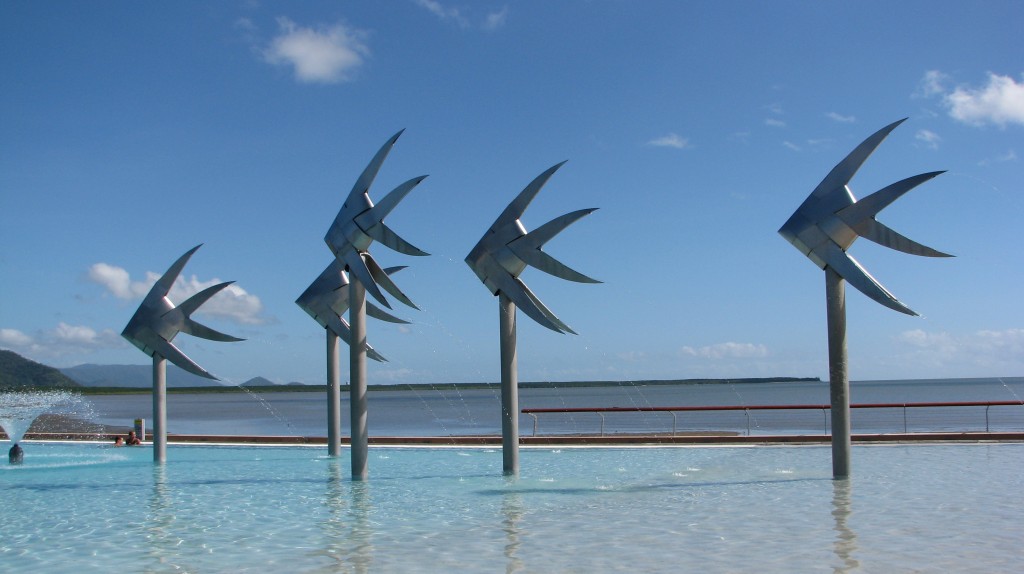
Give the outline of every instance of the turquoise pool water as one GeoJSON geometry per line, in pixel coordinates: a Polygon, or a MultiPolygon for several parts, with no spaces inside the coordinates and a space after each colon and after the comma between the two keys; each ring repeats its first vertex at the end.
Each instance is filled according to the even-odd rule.
{"type": "Polygon", "coordinates": [[[0,568],[5,572],[534,572],[1018,572],[1024,529],[1024,444],[854,446],[852,480],[832,481],[829,447],[523,448],[519,479],[501,476],[501,450],[462,448],[434,449],[373,447],[370,451],[370,481],[350,482],[348,455],[330,460],[321,448],[170,446],[166,465],[154,465],[149,447],[115,448],[106,445],[26,442],[24,466],[0,465],[0,568]]]}

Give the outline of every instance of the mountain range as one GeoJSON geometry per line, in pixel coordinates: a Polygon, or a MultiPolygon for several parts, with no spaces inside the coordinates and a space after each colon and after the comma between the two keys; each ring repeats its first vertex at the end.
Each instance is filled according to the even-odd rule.
{"type": "MultiPolygon", "coordinates": [[[[0,350],[0,389],[39,388],[112,387],[141,388],[151,388],[153,379],[152,365],[107,365],[85,364],[59,369],[40,364],[7,350],[0,350]]],[[[211,387],[226,386],[222,382],[193,375],[169,363],[167,369],[167,388],[186,387],[211,387]]],[[[276,384],[262,377],[256,377],[245,382],[241,386],[268,386],[276,384]]]]}

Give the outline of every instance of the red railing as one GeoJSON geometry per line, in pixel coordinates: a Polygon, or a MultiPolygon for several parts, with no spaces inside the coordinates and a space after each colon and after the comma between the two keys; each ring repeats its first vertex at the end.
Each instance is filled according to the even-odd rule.
{"type": "MultiPolygon", "coordinates": [[[[750,435],[750,411],[769,410],[822,410],[825,417],[826,434],[828,422],[827,412],[831,410],[831,404],[804,404],[802,405],[721,405],[664,407],[650,406],[620,407],[576,407],[554,408],[532,408],[522,409],[521,412],[532,417],[534,421],[533,433],[535,437],[538,429],[538,414],[558,414],[591,413],[598,414],[601,418],[601,436],[605,433],[604,413],[649,412],[670,412],[673,417],[672,435],[676,435],[677,429],[676,412],[744,411],[747,419],[747,434],[750,435]]],[[[985,430],[989,433],[989,409],[994,406],[1024,406],[1024,401],[978,401],[974,402],[933,402],[911,403],[869,403],[851,404],[850,409],[882,409],[903,408],[904,432],[907,432],[906,409],[916,408],[985,407],[985,430]]]]}

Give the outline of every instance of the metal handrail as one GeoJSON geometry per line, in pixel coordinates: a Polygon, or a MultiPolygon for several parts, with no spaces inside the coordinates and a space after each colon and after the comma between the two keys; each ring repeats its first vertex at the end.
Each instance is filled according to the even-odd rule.
{"type": "MultiPolygon", "coordinates": [[[[673,417],[673,437],[676,433],[676,412],[726,411],[744,411],[746,415],[748,436],[750,432],[750,410],[818,410],[827,411],[831,409],[830,404],[800,404],[798,405],[714,405],[692,406],[660,406],[600,407],[525,408],[520,411],[532,417],[534,424],[533,433],[536,437],[538,426],[538,414],[546,414],[597,413],[601,418],[601,436],[604,436],[605,424],[604,413],[615,412],[671,412],[673,417]]],[[[906,408],[962,407],[985,407],[986,432],[989,432],[989,409],[993,406],[1024,406],[1024,400],[1016,401],[979,401],[945,402],[895,403],[865,403],[851,404],[850,409],[883,408],[903,408],[904,432],[907,432],[906,408]]],[[[828,419],[825,415],[826,431],[828,419]]]]}

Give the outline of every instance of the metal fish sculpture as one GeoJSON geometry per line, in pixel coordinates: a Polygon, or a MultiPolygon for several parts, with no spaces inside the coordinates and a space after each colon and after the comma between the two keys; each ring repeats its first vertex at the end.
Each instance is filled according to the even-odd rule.
{"type": "Polygon", "coordinates": [[[860,236],[884,246],[910,254],[933,257],[952,257],[947,254],[923,245],[907,238],[877,221],[874,216],[908,191],[944,172],[939,171],[920,174],[892,184],[858,201],[848,186],[849,182],[864,162],[888,134],[907,118],[904,118],[881,129],[866,139],[829,173],[779,230],[780,234],[822,269],[831,268],[854,287],[875,301],[894,310],[911,315],[918,315],[888,291],[875,279],[846,251],[860,236]]]}
{"type": "Polygon", "coordinates": [[[197,245],[179,258],[153,286],[123,331],[121,335],[149,356],[159,355],[181,368],[196,375],[216,380],[217,378],[194,362],[172,343],[176,335],[181,332],[213,341],[233,342],[245,340],[219,332],[192,319],[190,315],[214,295],[234,282],[224,282],[204,289],[177,306],[168,298],[169,291],[188,260],[201,245],[197,245]]]}
{"type": "Polygon", "coordinates": [[[544,244],[574,222],[596,210],[596,208],[582,209],[561,216],[528,233],[519,218],[547,181],[565,162],[553,166],[538,176],[510,203],[467,256],[465,261],[493,295],[503,294],[530,317],[541,325],[560,333],[576,333],[544,305],[519,277],[528,265],[560,278],[583,283],[601,283],[572,269],[541,250],[544,244]]]}
{"type": "MultiPolygon", "coordinates": [[[[351,335],[348,322],[342,317],[349,309],[349,277],[338,260],[334,259],[308,288],[296,299],[296,304],[321,325],[340,337],[347,344],[351,345],[351,335]]],[[[393,323],[407,324],[409,322],[389,314],[371,303],[367,303],[367,315],[393,323]]],[[[367,357],[380,362],[388,361],[382,355],[367,344],[367,357]]],[[[389,276],[405,267],[393,267],[383,270],[389,276]]]]}
{"type": "Polygon", "coordinates": [[[378,151],[359,177],[325,236],[325,242],[346,270],[354,275],[374,298],[387,308],[392,308],[377,285],[406,305],[417,308],[380,267],[367,251],[374,239],[394,250],[407,255],[424,256],[428,254],[407,242],[384,224],[383,220],[411,190],[428,176],[420,176],[409,180],[392,190],[378,203],[374,205],[369,196],[369,190],[386,156],[404,130],[391,137],[378,151]]]}

